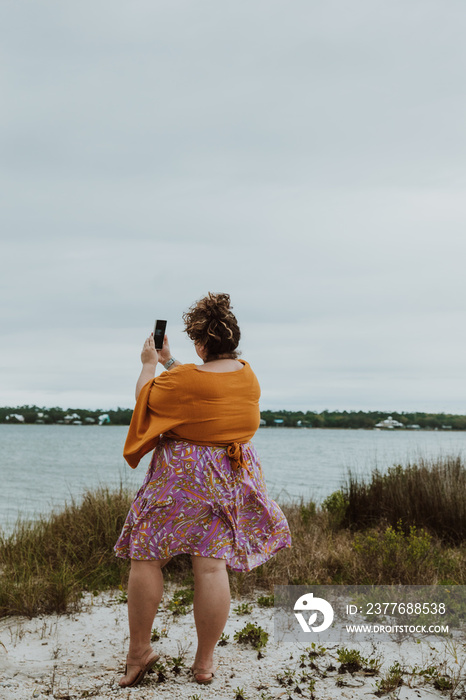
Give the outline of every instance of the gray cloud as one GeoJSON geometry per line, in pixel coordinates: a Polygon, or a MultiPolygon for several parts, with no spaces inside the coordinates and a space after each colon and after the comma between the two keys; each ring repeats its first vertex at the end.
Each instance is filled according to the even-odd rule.
{"type": "Polygon", "coordinates": [[[0,403],[131,405],[140,347],[156,315],[168,317],[174,352],[196,361],[180,324],[182,311],[207,291],[229,291],[243,330],[243,355],[252,362],[263,385],[263,407],[340,408],[408,408],[465,411],[461,388],[464,373],[465,146],[463,81],[465,12],[463,3],[418,2],[274,2],[139,2],[128,4],[103,0],[91,3],[3,3],[0,13],[6,111],[2,114],[2,255],[0,260],[2,351],[0,403]]]}

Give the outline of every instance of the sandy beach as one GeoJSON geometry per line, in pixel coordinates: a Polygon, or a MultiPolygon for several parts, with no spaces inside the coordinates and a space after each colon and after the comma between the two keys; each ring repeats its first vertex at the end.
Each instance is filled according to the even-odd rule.
{"type": "MultiPolygon", "coordinates": [[[[231,602],[231,614],[224,632],[229,637],[228,644],[216,648],[217,673],[212,684],[203,686],[196,683],[189,674],[196,647],[196,635],[192,611],[185,615],[174,615],[166,606],[178,586],[167,581],[162,602],[154,623],[156,629],[167,633],[152,645],[161,656],[159,672],[148,674],[140,685],[132,689],[120,689],[118,679],[123,672],[128,640],[126,603],[118,602],[122,592],[115,591],[97,595],[86,594],[82,612],[74,614],[41,616],[29,620],[25,618],[6,618],[0,622],[0,700],[99,698],[159,698],[239,700],[299,697],[321,700],[338,698],[359,699],[375,697],[376,683],[396,660],[404,668],[403,683],[390,697],[406,700],[450,697],[449,693],[442,693],[422,676],[409,674],[414,664],[423,668],[442,665],[442,672],[453,678],[465,670],[466,646],[463,642],[431,637],[418,643],[411,641],[396,645],[351,645],[367,655],[381,654],[383,664],[378,675],[370,676],[360,672],[340,672],[335,647],[316,657],[309,656],[310,644],[276,644],[273,637],[273,608],[262,608],[255,601],[263,592],[231,602]],[[270,634],[260,659],[257,650],[248,645],[239,644],[232,636],[248,622],[255,622],[270,634]],[[253,608],[248,615],[239,615],[233,611],[241,602],[250,602],[253,608]],[[182,657],[177,673],[173,668],[173,657],[182,657]]],[[[459,683],[454,697],[466,698],[466,688],[459,683]]]]}

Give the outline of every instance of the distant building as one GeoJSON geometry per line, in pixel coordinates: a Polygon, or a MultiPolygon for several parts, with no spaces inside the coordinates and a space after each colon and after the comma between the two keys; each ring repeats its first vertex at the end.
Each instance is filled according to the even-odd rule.
{"type": "Polygon", "coordinates": [[[44,418],[45,419],[49,419],[49,415],[42,412],[38,412],[37,415],[36,425],[37,424],[44,424],[45,422],[44,418]]]}
{"type": "Polygon", "coordinates": [[[274,424],[278,426],[283,426],[284,422],[284,420],[282,419],[274,419],[274,424]]]}
{"type": "Polygon", "coordinates": [[[109,424],[111,423],[110,418],[108,414],[102,414],[98,416],[98,424],[100,425],[109,424]]]}
{"type": "Polygon", "coordinates": [[[96,423],[95,422],[95,419],[91,417],[86,417],[85,419],[85,423],[92,424],[96,423]]]}
{"type": "Polygon", "coordinates": [[[376,424],[376,428],[390,429],[399,428],[405,428],[404,424],[392,418],[392,416],[389,416],[389,417],[382,421],[376,424]]]}
{"type": "Polygon", "coordinates": [[[449,430],[453,429],[452,428],[452,426],[450,425],[441,425],[442,429],[449,430]]]}
{"type": "Polygon", "coordinates": [[[266,421],[265,420],[261,418],[260,421],[260,426],[264,426],[266,425],[266,421]]]}
{"type": "Polygon", "coordinates": [[[67,414],[64,418],[65,423],[69,424],[72,423],[77,420],[80,420],[80,418],[79,414],[75,413],[71,414],[67,414]]]}
{"type": "Polygon", "coordinates": [[[6,421],[10,421],[11,420],[23,423],[25,420],[24,416],[20,414],[8,414],[10,415],[6,416],[6,421]]]}
{"type": "Polygon", "coordinates": [[[412,429],[417,430],[421,429],[421,426],[417,424],[410,424],[406,426],[408,429],[412,429]]]}

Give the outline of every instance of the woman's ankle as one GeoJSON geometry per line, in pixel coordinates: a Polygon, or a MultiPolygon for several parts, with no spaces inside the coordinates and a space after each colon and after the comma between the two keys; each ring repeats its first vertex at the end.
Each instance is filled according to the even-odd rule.
{"type": "Polygon", "coordinates": [[[209,654],[204,654],[196,653],[194,664],[196,667],[209,668],[213,665],[214,661],[213,653],[209,654]]]}
{"type": "Polygon", "coordinates": [[[140,658],[152,650],[151,644],[147,643],[137,644],[135,643],[130,645],[128,653],[128,656],[133,659],[138,659],[140,658]]]}

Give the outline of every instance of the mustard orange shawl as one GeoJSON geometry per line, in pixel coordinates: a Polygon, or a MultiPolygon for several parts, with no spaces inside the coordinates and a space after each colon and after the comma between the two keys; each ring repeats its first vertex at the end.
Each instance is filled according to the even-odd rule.
{"type": "Polygon", "coordinates": [[[146,383],[141,390],[134,409],[123,452],[124,458],[132,468],[136,468],[142,457],[156,446],[162,435],[191,442],[199,445],[226,446],[233,466],[237,468],[241,462],[240,443],[248,442],[258,429],[260,422],[259,400],[260,396],[260,387],[257,379],[249,364],[243,360],[239,360],[243,365],[243,369],[232,372],[217,373],[205,371],[192,364],[179,365],[146,383]]]}

